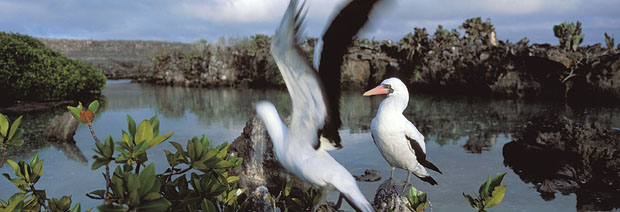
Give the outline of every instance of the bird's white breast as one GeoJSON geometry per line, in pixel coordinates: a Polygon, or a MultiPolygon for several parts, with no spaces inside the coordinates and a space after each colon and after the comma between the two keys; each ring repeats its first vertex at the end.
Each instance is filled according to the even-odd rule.
{"type": "Polygon", "coordinates": [[[382,114],[374,118],[371,124],[371,130],[376,144],[382,155],[391,166],[412,171],[417,165],[417,161],[414,153],[410,147],[409,142],[406,138],[405,127],[407,123],[402,114],[382,114]]]}

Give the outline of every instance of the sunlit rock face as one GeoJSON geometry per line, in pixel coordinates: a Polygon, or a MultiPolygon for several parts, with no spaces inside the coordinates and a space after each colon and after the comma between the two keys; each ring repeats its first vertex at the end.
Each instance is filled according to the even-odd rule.
{"type": "Polygon", "coordinates": [[[555,199],[555,193],[568,194],[573,193],[577,194],[577,210],[610,210],[620,208],[620,202],[616,201],[620,193],[620,131],[602,128],[598,123],[573,123],[556,118],[547,118],[543,117],[532,121],[519,131],[515,133],[513,141],[503,146],[504,164],[512,168],[524,182],[532,183],[545,201],[555,199]]]}

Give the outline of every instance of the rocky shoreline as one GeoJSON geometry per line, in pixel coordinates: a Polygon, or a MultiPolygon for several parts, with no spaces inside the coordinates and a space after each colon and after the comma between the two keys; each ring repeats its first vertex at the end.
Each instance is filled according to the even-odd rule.
{"type": "MultiPolygon", "coordinates": [[[[342,88],[350,90],[363,90],[377,84],[383,79],[390,77],[398,77],[407,82],[411,89],[428,92],[440,92],[512,98],[545,98],[583,101],[590,100],[597,103],[616,102],[620,99],[620,54],[608,54],[608,50],[597,45],[581,47],[575,52],[567,51],[558,47],[545,44],[528,45],[526,39],[515,44],[500,42],[495,46],[455,44],[430,48],[421,53],[414,53],[413,58],[407,59],[408,50],[402,44],[389,41],[375,41],[361,40],[353,44],[344,60],[342,79],[342,88]],[[421,65],[414,60],[420,60],[421,65]]],[[[111,79],[126,78],[142,82],[149,82],[157,84],[192,87],[239,87],[246,88],[285,87],[269,53],[267,36],[253,40],[241,41],[232,46],[170,43],[158,42],[143,44],[139,41],[94,41],[46,40],[46,44],[68,56],[94,65],[111,79]],[[125,62],[116,59],[97,56],[74,56],[79,52],[89,52],[88,46],[115,46],[105,42],[114,42],[116,47],[100,47],[112,52],[123,49],[119,46],[128,46],[136,51],[133,57],[125,57],[125,62]],[[149,54],[153,62],[149,64],[149,54]]],[[[314,45],[310,40],[303,45],[310,58],[314,45]]]]}

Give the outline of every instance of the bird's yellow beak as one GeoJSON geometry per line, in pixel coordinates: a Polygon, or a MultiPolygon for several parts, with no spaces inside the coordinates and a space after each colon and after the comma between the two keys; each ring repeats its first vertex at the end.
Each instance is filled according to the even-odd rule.
{"type": "Polygon", "coordinates": [[[364,96],[369,96],[383,94],[387,94],[391,91],[383,86],[385,85],[380,85],[370,90],[366,91],[363,95],[364,96]]]}

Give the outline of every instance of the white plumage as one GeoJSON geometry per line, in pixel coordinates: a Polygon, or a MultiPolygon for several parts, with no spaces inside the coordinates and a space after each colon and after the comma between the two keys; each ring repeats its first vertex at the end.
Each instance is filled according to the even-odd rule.
{"type": "Polygon", "coordinates": [[[387,94],[387,96],[381,103],[375,117],[371,123],[371,132],[375,143],[382,155],[392,168],[390,180],[393,177],[395,168],[400,168],[408,171],[407,184],[409,181],[411,172],[422,180],[434,185],[438,184],[426,171],[425,167],[441,173],[437,167],[426,159],[426,151],[424,137],[418,130],[403,114],[403,112],[407,106],[409,98],[409,94],[406,86],[398,78],[391,78],[385,80],[377,87],[366,92],[364,96],[383,94],[387,94]]]}
{"type": "Polygon", "coordinates": [[[321,83],[316,72],[302,54],[296,43],[298,36],[297,28],[302,22],[298,20],[303,18],[296,11],[298,0],[291,0],[280,25],[273,38],[271,46],[272,55],[279,68],[291,97],[293,106],[290,128],[286,127],[280,118],[274,105],[268,102],[257,102],[256,108],[259,118],[263,121],[272,141],[276,155],[282,166],[300,178],[319,188],[336,188],[355,209],[363,211],[373,211],[372,207],[360,191],[353,176],[340,164],[325,151],[326,145],[321,145],[316,151],[314,147],[319,142],[318,131],[324,124],[326,113],[326,107],[321,83]]]}

